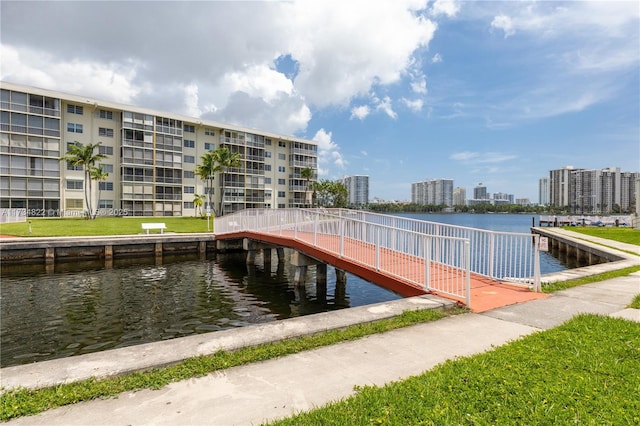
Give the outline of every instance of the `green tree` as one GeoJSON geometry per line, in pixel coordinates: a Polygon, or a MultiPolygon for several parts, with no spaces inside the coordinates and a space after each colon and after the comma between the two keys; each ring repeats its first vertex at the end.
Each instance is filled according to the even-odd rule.
{"type": "Polygon", "coordinates": [[[336,182],[326,179],[322,179],[313,183],[313,188],[317,195],[317,202],[319,207],[334,208],[343,208],[347,206],[348,196],[348,191],[345,185],[340,182],[336,182]]]}
{"type": "Polygon", "coordinates": [[[205,182],[207,202],[207,208],[212,208],[212,200],[211,200],[213,189],[213,182],[215,175],[220,169],[220,165],[216,161],[214,154],[214,151],[208,151],[200,157],[201,163],[197,165],[195,171],[199,178],[205,182]]]}
{"type": "Polygon", "coordinates": [[[196,209],[196,215],[198,214],[202,215],[202,207],[204,203],[205,197],[204,195],[195,194],[193,202],[196,209]]]}
{"type": "MultiPolygon", "coordinates": [[[[303,179],[305,179],[306,183],[305,190],[305,207],[308,207],[309,196],[309,192],[311,188],[310,185],[310,181],[313,177],[314,173],[313,174],[313,169],[310,167],[304,167],[306,168],[302,169],[300,174],[303,179]]],[[[312,196],[311,205],[313,205],[313,198],[312,196]]]]}
{"type": "Polygon", "coordinates": [[[90,179],[98,182],[98,194],[96,210],[95,209],[94,218],[96,217],[99,208],[99,204],[101,196],[100,182],[104,182],[109,177],[109,173],[103,170],[102,167],[92,167],[90,171],[90,179]]]}
{"type": "Polygon", "coordinates": [[[221,146],[212,153],[214,160],[218,165],[221,176],[221,192],[219,214],[223,214],[223,199],[224,197],[226,184],[225,179],[225,172],[230,168],[234,168],[241,167],[242,163],[242,159],[240,153],[231,151],[227,146],[221,146]]]}
{"type": "Polygon", "coordinates": [[[64,161],[75,167],[81,167],[84,171],[84,189],[85,201],[87,208],[87,217],[92,219],[96,217],[93,211],[92,196],[92,180],[91,176],[92,170],[97,162],[107,157],[106,155],[98,153],[99,154],[94,153],[95,149],[99,147],[101,143],[91,144],[84,145],[77,141],[72,144],[69,144],[67,150],[66,155],[59,160],[64,161]]]}

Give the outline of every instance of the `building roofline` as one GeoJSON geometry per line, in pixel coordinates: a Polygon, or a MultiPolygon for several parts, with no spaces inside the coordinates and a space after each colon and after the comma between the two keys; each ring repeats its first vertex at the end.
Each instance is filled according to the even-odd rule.
{"type": "Polygon", "coordinates": [[[274,132],[244,127],[236,125],[223,123],[206,119],[193,117],[171,112],[158,110],[104,100],[48,89],[16,83],[1,80],[0,83],[0,88],[10,90],[22,91],[78,103],[84,105],[137,112],[157,116],[175,118],[187,123],[220,128],[230,130],[258,134],[272,138],[317,145],[319,144],[315,141],[290,135],[285,135],[274,132]]]}

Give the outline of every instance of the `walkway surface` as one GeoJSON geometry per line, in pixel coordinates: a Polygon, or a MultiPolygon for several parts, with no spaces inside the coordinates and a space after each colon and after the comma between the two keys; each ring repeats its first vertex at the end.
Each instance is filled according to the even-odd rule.
{"type": "MultiPolygon", "coordinates": [[[[340,237],[333,235],[319,235],[315,236],[311,233],[293,232],[266,233],[251,231],[242,231],[215,237],[220,240],[249,238],[254,240],[292,248],[321,261],[332,265],[405,296],[412,296],[424,294],[425,263],[423,258],[384,248],[379,250],[372,244],[345,238],[343,250],[348,255],[340,256],[340,237]],[[378,268],[371,266],[378,264],[378,268]]],[[[475,273],[470,273],[470,309],[474,312],[482,312],[511,304],[546,298],[547,294],[532,292],[528,287],[495,280],[475,273]]],[[[432,262],[429,271],[431,293],[466,304],[465,276],[462,270],[432,262]]]]}
{"type": "MultiPolygon", "coordinates": [[[[552,328],[580,313],[593,313],[620,317],[640,322],[640,310],[626,308],[635,295],[640,294],[640,271],[631,275],[557,292],[547,298],[512,305],[477,313],[469,313],[334,345],[281,358],[220,371],[208,375],[171,384],[162,389],[125,393],[116,398],[91,401],[47,411],[38,415],[16,419],[7,423],[19,425],[139,425],[147,424],[194,425],[242,425],[259,424],[313,408],[354,394],[354,386],[380,385],[421,373],[448,359],[482,352],[537,331],[552,328]]],[[[168,353],[183,348],[195,355],[204,349],[215,350],[215,346],[229,347],[258,338],[265,340],[309,333],[314,329],[331,328],[393,315],[406,309],[426,309],[446,306],[452,302],[427,295],[390,302],[282,321],[280,325],[257,325],[234,331],[242,337],[224,336],[214,345],[211,337],[195,336],[161,343],[175,346],[157,346],[122,348],[129,351],[138,351],[138,359],[157,357],[156,363],[166,362],[168,353]]],[[[29,372],[28,366],[1,369],[2,386],[26,385],[37,376],[54,375],[64,369],[66,380],[76,380],[88,371],[100,372],[104,367],[97,358],[73,358],[42,363],[46,371],[29,372]]],[[[101,354],[103,363],[120,362],[113,358],[115,351],[107,351],[101,354]]],[[[123,357],[134,356],[133,352],[122,352],[123,357]]]]}

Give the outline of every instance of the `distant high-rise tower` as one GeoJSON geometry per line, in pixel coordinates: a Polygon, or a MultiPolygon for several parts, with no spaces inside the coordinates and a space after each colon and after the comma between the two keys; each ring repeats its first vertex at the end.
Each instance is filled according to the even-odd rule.
{"type": "Polygon", "coordinates": [[[489,200],[489,197],[487,192],[487,188],[481,183],[479,183],[474,189],[474,199],[477,200],[489,200]]]}
{"type": "Polygon", "coordinates": [[[453,191],[453,205],[458,206],[462,206],[466,205],[466,189],[462,187],[456,187],[453,191]]]}
{"type": "Polygon", "coordinates": [[[539,204],[542,205],[548,205],[549,203],[549,179],[548,177],[544,177],[539,179],[539,204]]]}
{"type": "Polygon", "coordinates": [[[363,175],[355,175],[351,176],[346,176],[341,180],[347,189],[349,196],[349,205],[364,205],[368,204],[369,194],[369,176],[363,175]]]}
{"type": "Polygon", "coordinates": [[[421,182],[413,183],[411,191],[411,199],[412,203],[424,205],[432,205],[439,206],[444,205],[450,208],[453,204],[453,179],[430,179],[421,182]]]}

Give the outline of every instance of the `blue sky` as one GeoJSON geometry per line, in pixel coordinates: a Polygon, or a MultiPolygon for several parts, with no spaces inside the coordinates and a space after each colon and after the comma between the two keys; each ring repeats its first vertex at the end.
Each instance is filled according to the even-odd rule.
{"type": "Polygon", "coordinates": [[[553,169],[569,166],[591,168],[621,167],[624,171],[640,171],[640,1],[564,2],[543,1],[473,2],[408,0],[372,1],[235,2],[1,2],[1,80],[31,85],[318,140],[320,177],[333,179],[350,174],[370,175],[370,196],[390,200],[409,200],[411,183],[431,178],[451,178],[469,194],[480,181],[492,192],[504,192],[536,202],[538,179],[553,169]]]}

